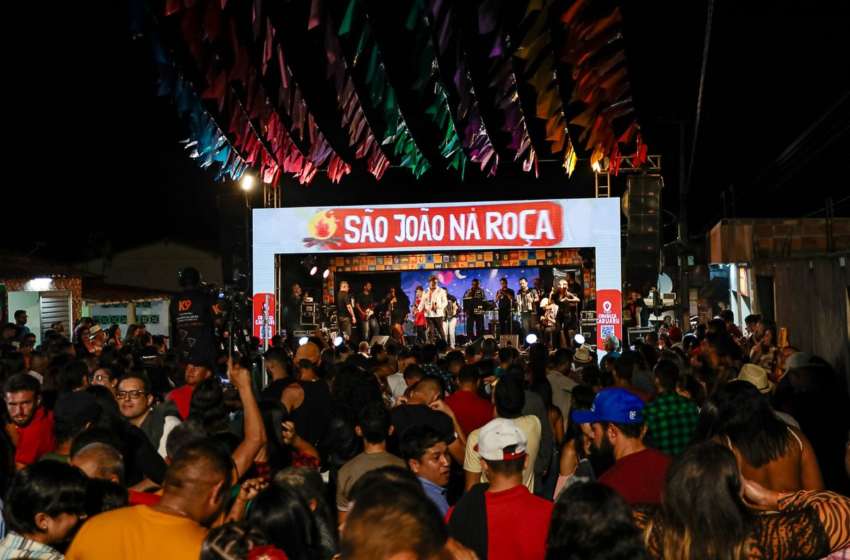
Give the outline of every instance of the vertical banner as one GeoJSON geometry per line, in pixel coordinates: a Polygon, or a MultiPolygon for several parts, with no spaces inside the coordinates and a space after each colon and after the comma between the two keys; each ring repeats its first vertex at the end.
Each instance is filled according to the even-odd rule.
{"type": "Polygon", "coordinates": [[[274,294],[268,293],[256,293],[253,297],[253,320],[254,326],[253,331],[253,335],[261,340],[270,340],[274,334],[276,325],[274,316],[275,308],[275,299],[274,294]],[[264,311],[268,318],[267,330],[263,331],[264,319],[264,311]]]}
{"type": "Polygon", "coordinates": [[[616,336],[619,340],[623,341],[621,320],[622,314],[622,307],[621,294],[619,290],[608,289],[604,290],[597,290],[597,348],[602,349],[605,338],[609,336],[616,336]]]}

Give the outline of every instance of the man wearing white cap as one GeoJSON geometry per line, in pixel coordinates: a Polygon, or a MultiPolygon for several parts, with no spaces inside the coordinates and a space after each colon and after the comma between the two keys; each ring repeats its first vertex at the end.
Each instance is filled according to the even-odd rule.
{"type": "Polygon", "coordinates": [[[546,555],[545,544],[553,503],[533,495],[523,483],[523,471],[529,461],[526,436],[516,423],[509,419],[496,418],[481,429],[477,447],[483,472],[487,475],[490,484],[478,484],[468,491],[449,512],[447,516],[449,531],[452,538],[476,552],[479,558],[494,560],[542,560],[546,555]]]}

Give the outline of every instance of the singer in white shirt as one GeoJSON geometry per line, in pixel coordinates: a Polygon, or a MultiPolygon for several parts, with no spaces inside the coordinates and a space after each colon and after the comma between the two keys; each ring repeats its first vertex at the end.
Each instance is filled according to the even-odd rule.
{"type": "Polygon", "coordinates": [[[425,290],[421,299],[418,310],[424,312],[431,334],[432,340],[445,337],[443,326],[444,311],[448,304],[446,292],[444,289],[438,287],[438,279],[436,275],[431,275],[429,279],[429,288],[425,290]]]}

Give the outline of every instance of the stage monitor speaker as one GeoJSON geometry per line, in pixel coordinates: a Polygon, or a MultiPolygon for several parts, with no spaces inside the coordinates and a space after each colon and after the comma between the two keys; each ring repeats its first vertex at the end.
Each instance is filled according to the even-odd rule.
{"type": "Polygon", "coordinates": [[[587,324],[581,324],[581,333],[584,337],[586,341],[586,344],[596,347],[597,335],[597,325],[594,323],[589,323],[587,324]]]}
{"type": "Polygon", "coordinates": [[[506,334],[504,335],[500,335],[499,342],[499,347],[504,348],[509,346],[518,350],[519,346],[519,335],[510,335],[506,334]]]}
{"type": "Polygon", "coordinates": [[[481,346],[484,340],[489,339],[495,341],[495,337],[492,335],[484,335],[477,339],[472,343],[472,347],[474,348],[476,352],[480,354],[481,350],[481,346]]]}
{"type": "Polygon", "coordinates": [[[370,344],[370,347],[377,343],[377,344],[381,344],[385,349],[394,348],[397,354],[400,349],[400,345],[396,340],[389,336],[385,335],[377,335],[372,337],[370,344]]]}
{"type": "Polygon", "coordinates": [[[638,328],[634,327],[627,329],[627,345],[630,346],[634,345],[635,341],[640,338],[644,338],[655,329],[651,327],[642,327],[638,328]]]}

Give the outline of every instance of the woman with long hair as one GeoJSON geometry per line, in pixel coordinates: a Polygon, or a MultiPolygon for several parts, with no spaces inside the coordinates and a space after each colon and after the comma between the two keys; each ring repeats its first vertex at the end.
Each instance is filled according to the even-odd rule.
{"type": "Polygon", "coordinates": [[[255,460],[258,463],[268,463],[271,477],[287,467],[305,465],[318,469],[319,463],[319,454],[313,445],[298,436],[295,425],[292,421],[286,408],[280,401],[268,399],[261,399],[258,403],[263,420],[267,441],[266,447],[260,451],[255,460]]]}
{"type": "Polygon", "coordinates": [[[719,415],[713,439],[725,445],[734,452],[743,476],[769,489],[777,491],[824,490],[824,484],[815,454],[808,440],[799,429],[791,427],[778,417],[772,409],[767,398],[751,383],[744,381],[733,381],[725,385],[718,394],[719,415]]]}
{"type": "Polygon", "coordinates": [[[602,484],[592,483],[572,486],[564,491],[556,502],[552,514],[547,541],[545,560],[646,560],[649,556],[641,539],[641,532],[635,525],[631,509],[615,490],[602,484]]]}
{"type": "Polygon", "coordinates": [[[334,515],[326,501],[327,486],[317,470],[303,466],[301,467],[290,467],[278,473],[274,478],[275,482],[293,489],[301,495],[308,503],[319,530],[320,544],[323,551],[325,560],[329,560],[335,556],[338,551],[339,537],[334,515]]]}
{"type": "MultiPolygon", "coordinates": [[[[560,457],[559,475],[555,491],[556,498],[565,489],[575,484],[595,481],[607,467],[599,461],[599,457],[594,451],[592,430],[590,424],[583,424],[575,421],[571,414],[568,420],[565,438],[560,457]]],[[[587,386],[575,386],[572,391],[570,412],[589,411],[593,405],[596,393],[593,389],[587,386]]]]}
{"type": "Polygon", "coordinates": [[[132,347],[137,334],[140,328],[138,324],[132,324],[128,326],[126,335],[123,341],[124,346],[132,347]]]}
{"type": "Polygon", "coordinates": [[[322,560],[323,556],[318,528],[306,501],[300,494],[290,487],[273,482],[254,499],[246,518],[249,526],[258,528],[268,539],[271,544],[285,552],[289,560],[322,560]]]}
{"type": "Polygon", "coordinates": [[[190,402],[189,414],[187,420],[196,420],[203,428],[207,435],[214,436],[227,431],[229,424],[229,415],[225,402],[220,380],[215,377],[210,377],[197,385],[192,394],[190,402]]]}
{"type": "Polygon", "coordinates": [[[107,331],[107,344],[111,345],[119,350],[123,347],[123,342],[121,338],[121,327],[117,324],[112,324],[107,331]]]}
{"type": "Polygon", "coordinates": [[[634,514],[639,526],[644,529],[644,541],[652,557],[687,560],[765,560],[821,558],[850,545],[850,499],[831,492],[816,491],[774,492],[752,481],[743,479],[735,455],[726,447],[714,442],[705,442],[688,447],[674,459],[667,471],[662,506],[637,506],[634,514]],[[760,511],[779,512],[771,515],[759,515],[760,511]]]}

